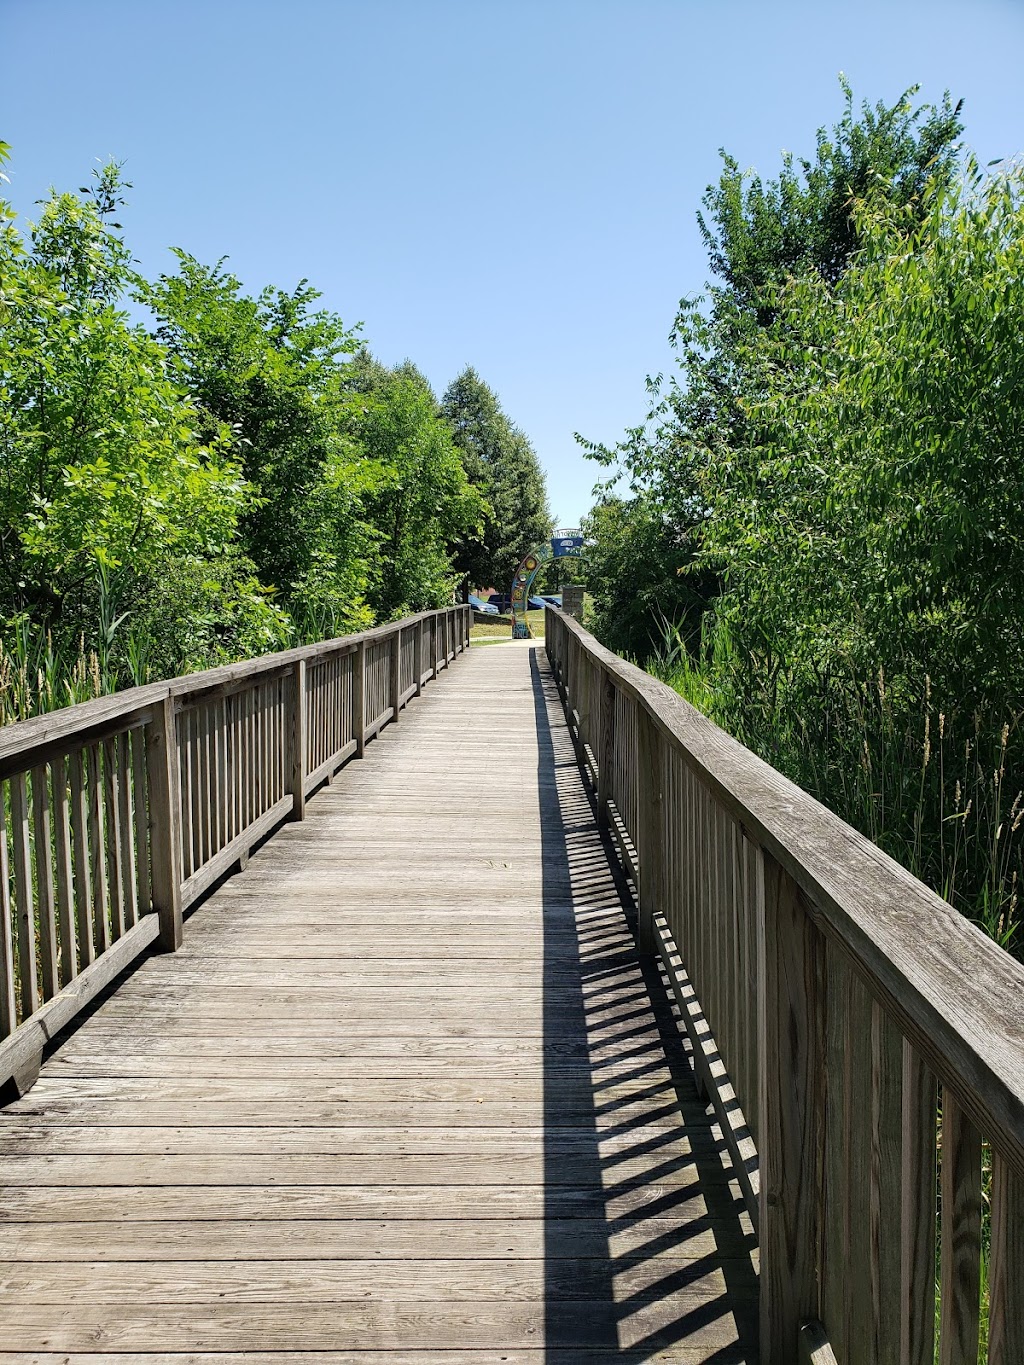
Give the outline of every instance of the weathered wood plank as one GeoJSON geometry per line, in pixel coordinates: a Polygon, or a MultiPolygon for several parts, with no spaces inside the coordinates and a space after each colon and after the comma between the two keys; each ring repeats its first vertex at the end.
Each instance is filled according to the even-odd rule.
{"type": "MultiPolygon", "coordinates": [[[[441,1352],[556,1360],[752,1358],[755,1284],[750,1227],[688,1075],[685,1050],[667,1000],[650,1001],[615,881],[575,768],[550,681],[532,648],[472,652],[374,741],[371,756],[309,802],[306,820],[282,826],[242,873],[217,890],[185,923],[185,952],[148,959],[52,1057],[31,1096],[0,1114],[0,1308],[7,1351],[179,1355],[179,1365],[210,1351],[278,1355],[345,1347],[409,1363],[441,1352]],[[467,734],[464,716],[484,706],[501,706],[508,723],[492,735],[467,734]],[[481,845],[464,836],[477,819],[502,832],[481,845]]],[[[262,801],[288,788],[281,691],[263,697],[262,801]]],[[[367,663],[367,696],[385,700],[390,659],[385,636],[367,663]]],[[[454,612],[434,659],[460,656],[462,613],[454,612]]],[[[329,727],[335,686],[315,724],[329,727]]],[[[210,848],[227,832],[213,824],[210,848]]]]}
{"type": "Polygon", "coordinates": [[[124,1221],[102,1223],[0,1222],[0,1257],[6,1263],[65,1261],[98,1264],[127,1261],[150,1262],[217,1260],[249,1265],[268,1258],[304,1262],[334,1259],[376,1259],[382,1262],[412,1258],[428,1259],[440,1248],[447,1257],[463,1260],[530,1260],[544,1257],[606,1260],[646,1254],[653,1243],[668,1260],[690,1257],[717,1265],[722,1224],[707,1218],[684,1230],[674,1216],[651,1217],[610,1228],[605,1219],[488,1218],[476,1219],[454,1216],[451,1208],[440,1218],[369,1220],[287,1218],[262,1221],[124,1221]]]}
{"type": "Polygon", "coordinates": [[[978,1353],[981,1239],[981,1138],[951,1092],[944,1089],[942,1112],[941,1192],[942,1200],[940,1365],[975,1365],[978,1353]]]}

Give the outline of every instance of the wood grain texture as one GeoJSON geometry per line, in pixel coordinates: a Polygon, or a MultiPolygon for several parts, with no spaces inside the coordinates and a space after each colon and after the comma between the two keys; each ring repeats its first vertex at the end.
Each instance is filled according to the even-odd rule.
{"type": "Polygon", "coordinates": [[[1019,1170],[1024,1170],[1024,999],[1024,967],[871,842],[720,729],[666,685],[607,650],[563,612],[546,612],[548,639],[561,632],[603,666],[616,685],[616,707],[644,709],[718,801],[801,888],[820,923],[855,962],[873,997],[942,1083],[954,1087],[975,1124],[1019,1170]]]}
{"type": "Polygon", "coordinates": [[[951,1092],[944,1089],[942,1115],[941,1192],[942,1202],[941,1249],[941,1283],[940,1365],[975,1365],[978,1355],[982,1207],[981,1138],[951,1092]]]}
{"type": "Polygon", "coordinates": [[[991,1245],[989,1282],[990,1292],[989,1365],[1007,1365],[1024,1359],[1024,1181],[997,1155],[993,1160],[991,1245]]]}
{"type": "Polygon", "coordinates": [[[902,1122],[901,1257],[901,1365],[933,1365],[935,1346],[935,1317],[936,1173],[937,1089],[935,1080],[908,1042],[903,1043],[902,1122]]]}
{"type": "MultiPolygon", "coordinates": [[[[694,1091],[684,1043],[663,986],[641,961],[625,914],[630,902],[599,835],[543,657],[529,643],[465,652],[462,612],[438,619],[436,660],[453,666],[352,764],[308,801],[305,821],[287,823],[186,920],[181,952],[151,956],[48,1059],[36,1088],[0,1113],[0,1364],[151,1360],[155,1365],[272,1360],[446,1362],[755,1361],[756,1277],[751,1227],[717,1138],[694,1091]],[[468,728],[466,715],[501,714],[501,725],[468,728]]],[[[289,782],[273,746],[285,732],[275,703],[264,709],[263,779],[269,796],[289,782]]],[[[389,648],[367,657],[367,697],[386,698],[391,660],[389,648]]]]}
{"type": "Polygon", "coordinates": [[[763,1255],[760,1312],[763,1359],[778,1362],[797,1359],[800,1328],[817,1313],[820,1243],[821,1133],[824,1109],[824,1029],[823,1018],[824,942],[807,914],[799,888],[773,859],[765,858],[764,929],[764,981],[761,1006],[765,1072],[760,1123],[762,1144],[759,1236],[763,1255]]]}

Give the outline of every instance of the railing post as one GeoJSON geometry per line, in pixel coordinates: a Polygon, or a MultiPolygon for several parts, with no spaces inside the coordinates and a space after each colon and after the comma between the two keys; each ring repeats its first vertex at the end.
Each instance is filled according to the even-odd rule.
{"type": "Polygon", "coordinates": [[[355,755],[358,759],[363,757],[365,749],[365,685],[366,651],[365,640],[360,640],[356,650],[353,666],[353,735],[355,742],[355,755]]]}
{"type": "Polygon", "coordinates": [[[638,803],[637,832],[639,867],[639,903],[638,948],[641,955],[653,955],[657,950],[655,916],[662,909],[664,872],[663,805],[663,770],[662,737],[651,716],[643,705],[637,704],[638,733],[638,803]]]}
{"type": "Polygon", "coordinates": [[[768,853],[764,855],[764,903],[759,907],[757,940],[759,1036],[761,1048],[759,1154],[760,1178],[760,1358],[763,1365],[786,1365],[798,1359],[801,1325],[818,1316],[817,1277],[821,1211],[820,1201],[824,1110],[824,939],[811,918],[796,883],[768,853]]]}
{"type": "Polygon", "coordinates": [[[414,630],[414,660],[416,697],[420,696],[422,692],[422,677],[423,673],[422,660],[423,628],[423,623],[420,619],[416,624],[414,630]]]}
{"type": "Polygon", "coordinates": [[[159,921],[159,946],[166,951],[175,951],[181,946],[183,939],[180,864],[180,795],[174,700],[169,694],[157,705],[155,717],[146,728],[146,750],[151,850],[150,865],[153,906],[159,921]]]}
{"type": "Polygon", "coordinates": [[[393,719],[396,724],[399,718],[401,687],[401,627],[399,626],[395,631],[391,641],[390,662],[390,684],[393,709],[393,719]]]}
{"type": "Polygon", "coordinates": [[[611,787],[611,773],[615,743],[615,688],[610,674],[602,668],[600,688],[600,717],[599,721],[600,751],[598,755],[597,818],[600,827],[607,827],[609,823],[609,803],[612,798],[611,787]]]}
{"type": "Polygon", "coordinates": [[[291,816],[299,822],[305,818],[305,781],[307,773],[307,718],[306,695],[306,660],[299,660],[294,664],[291,677],[292,703],[291,755],[292,761],[291,786],[293,804],[291,816]]]}
{"type": "Polygon", "coordinates": [[[431,644],[431,676],[432,680],[436,680],[438,675],[438,614],[436,611],[431,618],[430,638],[431,644]]]}

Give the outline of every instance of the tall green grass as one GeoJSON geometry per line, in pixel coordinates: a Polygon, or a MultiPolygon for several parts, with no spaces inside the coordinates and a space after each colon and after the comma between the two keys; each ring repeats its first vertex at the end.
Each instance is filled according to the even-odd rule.
{"type": "Polygon", "coordinates": [[[935,697],[927,676],[916,696],[903,678],[891,685],[882,670],[873,678],[829,677],[809,682],[780,667],[763,687],[746,689],[751,673],[723,624],[711,631],[702,658],[693,659],[676,627],[665,621],[660,647],[644,667],[880,846],[1016,956],[1024,953],[1019,894],[1024,867],[1024,768],[1018,718],[993,717],[935,697]]]}

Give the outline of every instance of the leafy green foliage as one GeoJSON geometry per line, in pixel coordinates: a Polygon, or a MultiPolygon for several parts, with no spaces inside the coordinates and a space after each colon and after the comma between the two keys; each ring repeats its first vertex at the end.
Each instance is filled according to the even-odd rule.
{"type": "Polygon", "coordinates": [[[371,471],[365,503],[375,530],[378,548],[367,594],[378,619],[393,619],[410,611],[439,606],[450,600],[458,577],[447,548],[456,539],[479,532],[485,505],[476,487],[468,479],[450,429],[425,378],[409,362],[391,371],[365,354],[358,358],[352,381],[356,400],[351,407],[347,428],[350,440],[361,451],[371,471]]]}
{"type": "Polygon", "coordinates": [[[677,624],[694,652],[699,644],[699,621],[718,583],[715,574],[693,569],[695,543],[688,534],[675,535],[665,519],[663,508],[653,499],[641,494],[627,500],[608,495],[598,502],[584,521],[585,548],[580,570],[596,603],[592,627],[608,647],[625,656],[645,659],[663,642],[665,622],[677,624]]]}
{"type": "Polygon", "coordinates": [[[814,160],[784,154],[780,176],[767,182],[755,174],[744,174],[737,160],[722,150],[723,173],[717,185],[707,189],[703,202],[707,214],[697,214],[713,273],[721,279],[734,305],[753,312],[762,327],[774,320],[773,291],[790,277],[814,273],[835,284],[861,243],[855,204],[871,199],[906,206],[914,213],[929,182],[948,183],[956,170],[961,104],[953,108],[947,95],[940,106],[912,107],[918,87],[910,87],[894,105],[863,103],[859,115],[855,115],[852,88],[840,77],[846,108],[833,129],[818,128],[814,160]]]}
{"type": "Polygon", "coordinates": [[[268,288],[252,299],[221,263],[209,268],[179,251],[179,273],[161,277],[144,295],[158,320],[157,337],[167,349],[174,372],[200,403],[208,429],[228,429],[235,454],[257,494],[242,521],[242,537],[262,582],[276,589],[287,609],[302,614],[312,602],[340,629],[368,624],[365,601],[367,562],[375,539],[363,516],[362,499],[369,476],[344,437],[350,399],[345,383],[345,360],[357,349],[357,337],[327,310],[311,310],[318,295],[304,280],[290,293],[268,288]]]}
{"type": "MultiPolygon", "coordinates": [[[[1024,712],[1023,548],[1017,525],[1024,489],[1018,417],[1024,379],[1016,340],[1024,310],[1024,183],[1016,167],[986,177],[958,160],[959,107],[865,106],[855,119],[848,89],[845,115],[831,134],[820,133],[814,161],[785,160],[777,181],[747,180],[730,159],[702,221],[718,283],[703,300],[683,300],[673,334],[680,370],[668,383],[654,381],[650,417],[613,451],[594,446],[592,453],[631,480],[634,493],[617,520],[595,515],[591,563],[619,561],[634,598],[663,600],[664,563],[672,547],[688,547],[682,576],[704,590],[668,620],[681,628],[671,641],[654,642],[655,667],[750,746],[875,839],[1010,947],[1015,939],[1024,753],[1016,722],[1024,712]],[[646,582],[630,575],[622,545],[643,543],[652,526],[661,527],[646,582]],[[694,612],[703,612],[700,648],[695,650],[694,612]]],[[[600,623],[610,619],[614,593],[598,572],[593,583],[600,623]]]]}
{"type": "Polygon", "coordinates": [[[526,436],[508,420],[494,392],[470,366],[451,383],[441,402],[441,411],[450,425],[467,474],[486,500],[482,536],[463,537],[458,546],[456,564],[472,586],[509,589],[515,572],[525,555],[550,536],[553,526],[548,506],[544,477],[536,455],[526,436]]]}
{"type": "MultiPolygon", "coordinates": [[[[200,415],[185,389],[168,372],[164,351],[139,324],[132,325],[119,304],[136,282],[128,251],[110,218],[122,198],[116,166],[99,171],[94,190],[85,196],[53,195],[25,240],[5,207],[6,229],[0,239],[0,289],[4,300],[0,346],[0,599],[8,615],[21,614],[62,635],[97,632],[101,589],[138,617],[147,598],[187,565],[214,565],[234,581],[251,579],[253,569],[237,552],[234,536],[253,495],[220,427],[200,433],[200,415]]],[[[258,595],[252,605],[265,625],[268,611],[258,595]]]]}
{"type": "Polygon", "coordinates": [[[290,292],[269,288],[251,297],[221,262],[210,267],[179,250],[177,272],[149,283],[137,274],[115,218],[126,188],[113,164],[97,173],[91,189],[49,196],[36,223],[23,232],[6,203],[0,205],[0,713],[9,718],[107,690],[370,625],[376,620],[451,601],[456,578],[452,547],[478,536],[485,507],[427,382],[408,364],[391,371],[377,364],[305,280],[290,292]],[[152,310],[152,330],[128,316],[132,301],[152,310]]]}

